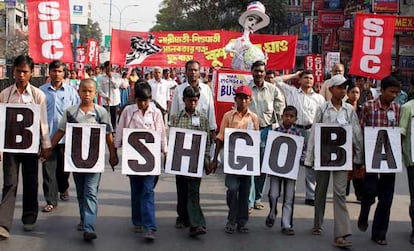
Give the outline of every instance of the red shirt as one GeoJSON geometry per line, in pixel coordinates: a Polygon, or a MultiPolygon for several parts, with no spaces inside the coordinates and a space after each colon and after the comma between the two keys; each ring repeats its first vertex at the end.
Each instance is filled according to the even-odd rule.
{"type": "Polygon", "coordinates": [[[400,106],[397,102],[393,101],[387,109],[382,105],[380,99],[381,96],[375,99],[367,101],[363,107],[361,113],[360,122],[362,129],[366,126],[383,127],[390,127],[399,125],[400,113],[400,106]]]}

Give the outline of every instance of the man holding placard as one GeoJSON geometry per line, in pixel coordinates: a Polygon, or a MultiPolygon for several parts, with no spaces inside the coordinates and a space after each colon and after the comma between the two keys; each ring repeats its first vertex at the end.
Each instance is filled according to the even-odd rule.
{"type": "MultiPolygon", "coordinates": [[[[226,128],[232,128],[252,130],[259,130],[259,123],[258,116],[254,113],[250,111],[249,106],[251,102],[252,90],[247,86],[239,86],[235,92],[235,97],[236,109],[230,111],[224,114],[221,124],[219,133],[216,138],[216,147],[213,160],[210,164],[208,172],[214,172],[217,168],[217,162],[218,156],[224,144],[224,133],[226,128]]],[[[237,229],[242,232],[247,232],[248,228],[246,226],[248,220],[249,198],[250,185],[251,181],[251,176],[244,175],[226,174],[225,183],[227,190],[227,196],[226,200],[229,208],[228,221],[225,227],[225,231],[230,234],[234,233],[237,225],[237,229]]]]}
{"type": "MultiPolygon", "coordinates": [[[[12,226],[13,217],[15,206],[18,182],[19,170],[20,165],[22,166],[23,186],[23,206],[22,221],[24,225],[24,231],[33,231],[34,229],[38,214],[38,202],[37,198],[38,184],[38,149],[30,153],[24,153],[24,151],[9,151],[4,148],[3,159],[3,177],[4,181],[2,199],[0,206],[0,241],[9,238],[9,232],[12,226]]],[[[40,133],[41,147],[40,158],[44,159],[49,157],[51,150],[51,146],[46,108],[46,97],[42,91],[30,84],[30,80],[33,73],[34,65],[33,59],[25,55],[21,55],[14,59],[13,68],[13,72],[15,83],[0,93],[0,103],[7,103],[36,105],[40,106],[40,133]]],[[[15,139],[11,139],[15,145],[19,145],[18,138],[28,134],[20,131],[15,135],[6,131],[4,137],[15,137],[15,139]]],[[[37,140],[38,134],[31,138],[37,140]]],[[[10,118],[6,118],[6,127],[10,118]]],[[[22,114],[16,114],[16,119],[22,114]]],[[[29,120],[34,118],[25,118],[29,120]]],[[[13,123],[18,121],[10,121],[13,123]]],[[[16,127],[16,123],[12,126],[16,127]]],[[[34,144],[34,142],[29,143],[34,144]]]]}
{"type": "MultiPolygon", "coordinates": [[[[262,162],[267,139],[268,130],[272,130],[274,124],[278,125],[282,112],[285,106],[281,94],[275,86],[265,80],[266,72],[266,64],[262,61],[257,61],[252,64],[251,71],[253,79],[248,85],[252,91],[252,101],[249,107],[251,111],[257,115],[259,119],[259,124],[261,137],[260,152],[260,162],[262,162]]],[[[260,210],[264,210],[264,206],[261,201],[263,197],[263,192],[266,178],[266,174],[262,173],[260,176],[254,177],[252,179],[249,202],[249,210],[251,213],[253,208],[260,210]]]]}
{"type": "MultiPolygon", "coordinates": [[[[194,237],[199,235],[206,234],[206,223],[200,204],[199,192],[201,181],[201,177],[193,177],[181,175],[176,175],[177,201],[177,216],[175,227],[180,228],[190,227],[189,232],[190,236],[194,237]]],[[[209,135],[210,129],[209,120],[205,114],[196,109],[201,95],[198,87],[187,86],[182,93],[183,101],[185,105],[185,108],[175,115],[172,115],[170,120],[171,124],[170,131],[175,127],[193,130],[202,131],[207,134],[207,138],[204,156],[204,168],[208,168],[210,158],[209,154],[210,150],[209,135]]],[[[181,153],[175,152],[170,153],[176,155],[181,153]]],[[[181,170],[182,167],[173,167],[181,170]]],[[[170,155],[167,161],[171,159],[170,155]]],[[[170,137],[170,143],[172,140],[170,137]]],[[[193,166],[192,168],[198,168],[193,166]]]]}
{"type": "MultiPolygon", "coordinates": [[[[358,228],[365,233],[368,227],[368,218],[371,205],[375,203],[375,197],[378,197],[378,202],[373,221],[371,239],[379,245],[387,245],[386,234],[388,229],[390,214],[394,191],[395,183],[395,173],[391,170],[387,173],[380,173],[381,162],[388,162],[395,159],[393,153],[386,150],[392,148],[392,144],[384,144],[385,154],[382,155],[382,151],[375,154],[381,154],[380,159],[377,164],[372,164],[372,169],[378,170],[378,173],[368,172],[370,168],[372,159],[366,158],[367,172],[364,179],[364,191],[361,203],[361,209],[358,221],[358,228]]],[[[381,80],[381,95],[376,99],[367,101],[363,107],[360,121],[361,127],[365,128],[365,148],[366,156],[368,152],[366,138],[369,129],[374,130],[377,128],[385,128],[387,127],[398,128],[400,113],[400,107],[398,103],[394,101],[395,97],[400,93],[400,82],[393,77],[389,76],[381,80]]],[[[390,142],[389,138],[385,137],[384,141],[390,142]]],[[[397,162],[391,161],[395,164],[397,162]]]]}

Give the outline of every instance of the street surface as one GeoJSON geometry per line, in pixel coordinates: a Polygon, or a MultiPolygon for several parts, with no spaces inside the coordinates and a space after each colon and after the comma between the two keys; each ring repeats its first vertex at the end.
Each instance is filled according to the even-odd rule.
{"type": "MultiPolygon", "coordinates": [[[[21,215],[22,189],[20,182],[14,219],[14,223],[8,240],[0,241],[0,251],[51,251],[97,250],[101,251],[148,250],[154,251],[163,250],[173,251],[178,250],[216,251],[225,250],[304,250],[309,251],[340,250],[332,246],[333,238],[333,216],[332,189],[330,185],[328,197],[322,236],[311,236],[314,209],[304,204],[304,171],[300,171],[298,180],[294,213],[294,224],[295,236],[286,236],[281,233],[279,216],[274,227],[270,229],[265,226],[265,218],[268,212],[267,197],[265,210],[255,210],[251,215],[249,222],[250,233],[246,234],[237,233],[230,235],[223,232],[226,221],[227,211],[225,196],[224,176],[222,171],[204,178],[201,184],[201,203],[207,222],[207,234],[198,238],[189,238],[187,229],[174,229],[175,217],[176,193],[174,176],[163,173],[155,191],[156,199],[156,213],[158,228],[156,239],[153,243],[144,242],[143,234],[136,234],[130,231],[131,226],[130,215],[130,198],[129,179],[121,174],[120,166],[113,172],[108,165],[102,177],[99,195],[99,209],[96,227],[98,238],[90,243],[83,241],[82,232],[76,231],[76,226],[79,222],[78,209],[73,180],[71,176],[70,199],[67,203],[60,201],[57,209],[50,213],[44,213],[40,212],[35,231],[28,233],[23,231],[20,219],[21,215]]],[[[352,221],[353,235],[349,238],[353,243],[353,250],[413,250],[414,246],[410,244],[408,240],[411,229],[408,212],[409,200],[407,180],[405,172],[397,175],[396,188],[387,238],[389,242],[388,246],[379,246],[370,240],[370,228],[364,233],[358,231],[356,223],[359,211],[352,189],[349,198],[348,207],[352,221]]],[[[39,207],[44,206],[42,186],[41,172],[39,172],[39,207]]],[[[2,172],[0,168],[0,186],[3,182],[2,172]]],[[[370,222],[370,227],[373,213],[371,209],[370,222]]],[[[277,210],[281,212],[280,202],[277,210]]]]}

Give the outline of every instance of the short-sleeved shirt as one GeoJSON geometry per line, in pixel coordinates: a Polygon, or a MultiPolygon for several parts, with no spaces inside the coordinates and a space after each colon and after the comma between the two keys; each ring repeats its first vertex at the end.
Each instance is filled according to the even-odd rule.
{"type": "Polygon", "coordinates": [[[221,122],[220,130],[216,138],[222,141],[224,141],[224,136],[225,128],[247,129],[258,130],[259,130],[259,120],[257,115],[249,110],[243,115],[240,113],[235,109],[225,113],[221,122]]]}
{"type": "Polygon", "coordinates": [[[390,127],[399,125],[400,113],[400,106],[396,101],[392,101],[388,108],[386,108],[382,105],[380,100],[381,96],[373,100],[370,100],[366,102],[362,109],[360,121],[361,127],[369,126],[380,127],[390,127]],[[392,119],[389,119],[387,114],[392,114],[392,119]]]}
{"type": "Polygon", "coordinates": [[[97,123],[106,125],[106,134],[114,132],[111,123],[110,117],[106,109],[101,106],[95,104],[93,109],[86,113],[81,110],[79,105],[75,105],[68,108],[63,115],[58,128],[62,131],[66,131],[66,123],[97,123]]]}
{"type": "Polygon", "coordinates": [[[410,167],[414,166],[414,162],[411,157],[411,123],[412,119],[414,116],[414,100],[410,100],[401,107],[401,111],[399,125],[401,129],[402,139],[402,149],[404,162],[407,167],[412,166],[410,167]]]}

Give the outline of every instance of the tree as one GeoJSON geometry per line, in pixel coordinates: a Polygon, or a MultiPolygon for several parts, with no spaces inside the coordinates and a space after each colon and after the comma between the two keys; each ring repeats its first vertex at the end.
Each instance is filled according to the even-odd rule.
{"type": "MultiPolygon", "coordinates": [[[[238,23],[239,16],[245,11],[247,6],[251,0],[165,0],[162,3],[157,19],[156,24],[151,30],[153,31],[186,30],[196,30],[219,29],[241,31],[242,27],[238,23]]],[[[283,0],[263,0],[262,2],[267,8],[266,12],[270,17],[270,25],[257,32],[271,34],[279,34],[287,29],[286,20],[287,15],[284,7],[286,2],[283,0]]]]}
{"type": "Polygon", "coordinates": [[[101,44],[103,34],[98,22],[92,22],[94,21],[88,18],[88,24],[86,25],[80,25],[80,44],[84,45],[88,44],[87,43],[88,38],[92,38],[98,40],[98,44],[101,44]]]}

